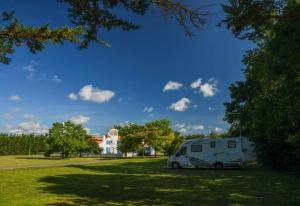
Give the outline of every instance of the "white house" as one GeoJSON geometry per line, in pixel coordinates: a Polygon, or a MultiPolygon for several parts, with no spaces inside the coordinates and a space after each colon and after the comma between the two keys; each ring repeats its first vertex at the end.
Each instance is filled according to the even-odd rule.
{"type": "Polygon", "coordinates": [[[120,141],[120,137],[118,134],[118,130],[116,129],[110,129],[108,133],[104,135],[103,136],[98,144],[99,144],[99,147],[102,148],[102,154],[113,154],[117,155],[122,153],[118,150],[118,145],[120,141]]]}
{"type": "MultiPolygon", "coordinates": [[[[121,141],[121,137],[118,134],[118,130],[116,129],[110,129],[107,134],[106,134],[102,136],[94,136],[93,138],[98,144],[101,149],[102,147],[102,154],[109,155],[107,154],[114,155],[123,155],[121,151],[118,150],[118,145],[119,145],[121,141]]],[[[152,147],[145,145],[144,149],[145,155],[154,155],[154,150],[152,147]]],[[[128,154],[126,155],[134,156],[137,154],[128,154]]]]}

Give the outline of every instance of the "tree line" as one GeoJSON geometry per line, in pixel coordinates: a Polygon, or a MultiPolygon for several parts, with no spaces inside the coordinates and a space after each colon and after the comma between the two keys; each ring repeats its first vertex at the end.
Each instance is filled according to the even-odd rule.
{"type": "Polygon", "coordinates": [[[1,133],[0,136],[0,155],[18,155],[31,154],[35,154],[43,152],[46,150],[46,145],[47,135],[24,134],[17,135],[15,134],[9,134],[1,133]]]}
{"type": "Polygon", "coordinates": [[[257,47],[246,53],[243,60],[245,67],[243,71],[245,77],[245,81],[237,81],[230,86],[231,101],[225,103],[226,111],[225,118],[231,125],[230,131],[233,135],[238,133],[238,127],[241,126],[243,134],[251,138],[256,144],[259,161],[276,169],[296,170],[300,171],[300,5],[299,1],[278,0],[266,1],[244,1],[230,0],[228,5],[224,6],[224,10],[227,15],[223,22],[232,32],[237,38],[251,40],[257,47]]]}
{"type": "Polygon", "coordinates": [[[93,141],[87,133],[85,129],[80,125],[75,124],[69,121],[63,123],[55,122],[52,127],[47,134],[43,134],[39,135],[35,134],[10,134],[0,133],[0,155],[18,155],[43,154],[48,157],[55,153],[60,154],[61,158],[67,158],[71,156],[80,156],[84,153],[100,154],[101,150],[95,141],[93,141]]]}
{"type": "MultiPolygon", "coordinates": [[[[85,130],[82,125],[78,125],[68,121],[63,123],[56,122],[52,126],[47,134],[38,135],[34,134],[22,134],[18,135],[14,134],[0,134],[0,155],[13,155],[36,154],[43,154],[48,157],[55,153],[60,155],[63,158],[67,158],[73,156],[80,156],[84,153],[95,154],[101,154],[101,149],[96,142],[85,130]]],[[[154,148],[155,156],[158,154],[167,155],[171,155],[175,153],[183,142],[184,141],[190,139],[210,137],[221,138],[227,135],[227,133],[211,133],[207,135],[201,134],[195,134],[183,135],[172,129],[171,121],[164,119],[150,121],[144,125],[135,124],[117,125],[114,128],[118,129],[121,140],[118,146],[118,150],[125,154],[130,152],[140,155],[147,155],[144,150],[145,146],[154,148]]]]}

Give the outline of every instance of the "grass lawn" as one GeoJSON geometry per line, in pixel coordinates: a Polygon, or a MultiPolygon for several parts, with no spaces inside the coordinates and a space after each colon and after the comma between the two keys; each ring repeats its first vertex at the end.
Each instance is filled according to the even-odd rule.
{"type": "MultiPolygon", "coordinates": [[[[262,169],[241,169],[235,170],[189,169],[173,170],[165,167],[165,159],[133,159],[99,160],[99,163],[86,165],[78,165],[42,168],[36,168],[8,170],[0,170],[0,205],[115,205],[217,205],[296,205],[300,205],[300,177],[285,173],[281,173],[262,169]]],[[[6,157],[1,157],[1,164],[6,157]]],[[[33,158],[31,162],[37,162],[33,158]]],[[[31,160],[26,159],[29,164],[31,160]]]]}
{"type": "Polygon", "coordinates": [[[95,162],[100,161],[100,158],[88,157],[82,158],[78,158],[60,159],[59,157],[53,158],[46,158],[42,155],[25,156],[23,155],[12,155],[10,156],[0,156],[0,169],[7,168],[19,168],[39,166],[56,165],[73,164],[80,163],[84,163],[95,162]]]}

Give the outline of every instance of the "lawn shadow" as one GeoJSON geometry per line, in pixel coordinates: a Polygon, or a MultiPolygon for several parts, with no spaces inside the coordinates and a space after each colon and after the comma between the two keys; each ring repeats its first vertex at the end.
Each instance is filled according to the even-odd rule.
{"type": "MultiPolygon", "coordinates": [[[[48,183],[46,187],[40,188],[46,192],[58,195],[57,202],[48,205],[232,205],[236,204],[245,205],[286,205],[286,199],[281,197],[289,198],[290,203],[300,203],[300,198],[290,199],[291,191],[285,191],[286,183],[284,178],[270,177],[268,173],[257,169],[245,170],[216,170],[198,169],[171,170],[164,167],[166,161],[162,160],[155,160],[147,162],[128,162],[105,165],[83,165],[69,166],[82,170],[82,174],[68,174],[53,176],[48,176],[40,179],[39,182],[48,183]],[[68,200],[64,199],[59,199],[61,195],[70,197],[68,200]]],[[[292,196],[299,197],[300,190],[292,196]]]]}

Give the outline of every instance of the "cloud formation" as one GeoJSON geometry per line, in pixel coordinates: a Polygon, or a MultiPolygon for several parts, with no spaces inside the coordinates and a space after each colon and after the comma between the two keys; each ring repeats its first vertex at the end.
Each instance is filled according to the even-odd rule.
{"type": "Polygon", "coordinates": [[[35,75],[35,68],[36,62],[32,60],[28,65],[23,67],[23,69],[26,73],[26,78],[30,80],[31,78],[32,80],[35,75]]]}
{"type": "Polygon", "coordinates": [[[61,83],[63,81],[56,75],[54,75],[52,79],[53,81],[57,83],[61,83]]]}
{"type": "Polygon", "coordinates": [[[78,97],[79,96],[81,100],[91,102],[98,103],[102,103],[110,101],[115,95],[115,92],[108,90],[104,90],[94,87],[91,85],[87,85],[83,87],[82,87],[78,93],[78,96],[76,94],[72,93],[71,92],[68,96],[69,99],[73,100],[77,100],[78,97]]]}
{"type": "Polygon", "coordinates": [[[191,101],[187,98],[183,98],[178,101],[174,103],[173,102],[169,108],[175,111],[182,112],[183,112],[188,109],[189,105],[191,101]]]}
{"type": "Polygon", "coordinates": [[[155,109],[152,107],[145,107],[143,111],[144,112],[150,113],[155,109]]]}
{"type": "Polygon", "coordinates": [[[200,78],[196,80],[191,84],[191,88],[194,89],[196,89],[203,94],[204,97],[211,97],[215,95],[218,90],[217,87],[217,83],[218,83],[214,78],[210,78],[206,83],[202,83],[202,79],[200,78]]]}
{"type": "Polygon", "coordinates": [[[15,134],[32,134],[30,133],[39,134],[44,134],[48,132],[48,127],[45,125],[43,125],[38,122],[33,121],[29,121],[27,122],[22,122],[17,125],[5,125],[4,128],[5,132],[15,134]]]}
{"type": "Polygon", "coordinates": [[[37,121],[38,119],[35,115],[31,114],[24,114],[23,117],[25,120],[32,121],[37,121]]]}
{"type": "Polygon", "coordinates": [[[183,88],[183,84],[178,82],[170,81],[164,86],[163,91],[164,92],[172,90],[179,90],[182,86],[183,88]]]}
{"type": "Polygon", "coordinates": [[[214,130],[214,132],[219,133],[223,131],[223,129],[218,127],[215,127],[214,130]]]}
{"type": "Polygon", "coordinates": [[[175,123],[175,128],[182,134],[186,134],[200,132],[198,131],[203,130],[205,129],[204,125],[199,124],[197,125],[198,124],[194,125],[187,125],[183,123],[177,123],[176,125],[175,123]]]}
{"type": "Polygon", "coordinates": [[[74,101],[78,99],[78,96],[74,93],[70,93],[67,97],[71,100],[73,100],[74,101]]]}
{"type": "Polygon", "coordinates": [[[76,115],[78,116],[74,116],[70,118],[70,121],[74,123],[74,124],[85,125],[90,119],[89,117],[81,115],[76,115]]]}
{"type": "Polygon", "coordinates": [[[21,100],[21,97],[18,95],[11,95],[9,98],[9,100],[13,101],[17,101],[21,100]]]}

